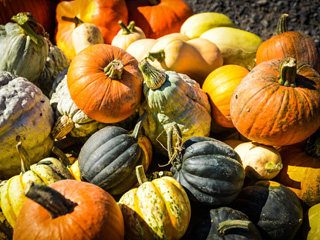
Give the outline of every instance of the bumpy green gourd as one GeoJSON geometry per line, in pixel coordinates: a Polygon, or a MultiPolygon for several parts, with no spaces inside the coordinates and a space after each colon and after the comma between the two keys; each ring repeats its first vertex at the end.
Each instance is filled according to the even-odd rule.
{"type": "Polygon", "coordinates": [[[163,146],[166,146],[167,138],[167,133],[173,124],[177,124],[181,130],[182,134],[183,142],[193,136],[209,136],[211,123],[211,110],[209,101],[207,96],[202,90],[197,82],[191,79],[186,74],[181,74],[171,71],[160,70],[154,67],[146,60],[142,60],[139,65],[144,77],[144,92],[145,100],[141,105],[140,110],[148,112],[147,118],[143,123],[143,127],[145,134],[151,141],[154,147],[155,151],[167,155],[167,153],[163,146]]]}
{"type": "Polygon", "coordinates": [[[33,163],[37,162],[45,157],[49,156],[53,144],[53,140],[50,134],[54,121],[53,112],[48,99],[39,88],[25,78],[20,77],[8,72],[0,71],[0,157],[0,179],[6,179],[14,175],[19,174],[21,169],[20,158],[16,150],[15,146],[20,139],[24,142],[24,146],[28,152],[33,163]]]}
{"type": "Polygon", "coordinates": [[[44,69],[49,49],[48,43],[46,39],[42,34],[38,33],[39,26],[41,26],[33,17],[30,13],[20,13],[11,18],[17,23],[10,22],[5,25],[0,25],[0,51],[1,55],[0,62],[0,70],[10,72],[19,76],[27,78],[29,81],[34,82],[39,78],[41,73],[44,69]]]}

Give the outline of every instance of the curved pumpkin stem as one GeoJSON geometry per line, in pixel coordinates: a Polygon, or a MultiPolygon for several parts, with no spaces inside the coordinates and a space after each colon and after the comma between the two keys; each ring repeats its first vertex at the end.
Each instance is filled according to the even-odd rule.
{"type": "Polygon", "coordinates": [[[66,21],[75,23],[75,27],[79,26],[79,25],[84,23],[83,21],[76,16],[73,18],[68,17],[64,16],[63,16],[60,18],[64,21],[66,21]]]}
{"type": "Polygon", "coordinates": [[[150,64],[147,60],[148,59],[144,59],[139,62],[139,68],[142,72],[144,77],[145,85],[146,83],[147,87],[153,90],[160,88],[165,82],[167,78],[167,76],[165,72],[161,70],[156,68],[150,64]]]}
{"type": "Polygon", "coordinates": [[[59,140],[61,139],[69,133],[71,132],[75,125],[73,121],[69,116],[63,115],[57,119],[57,121],[51,131],[52,137],[55,139],[59,140]]]}
{"type": "Polygon", "coordinates": [[[38,34],[38,28],[39,26],[42,30],[44,35],[46,35],[45,29],[44,28],[41,24],[37,22],[33,16],[29,13],[27,12],[23,12],[25,13],[19,13],[11,18],[11,20],[15,21],[25,32],[31,39],[34,43],[41,47],[44,43],[42,39],[38,34]]]}
{"type": "Polygon", "coordinates": [[[30,159],[28,154],[24,147],[23,148],[22,143],[20,140],[16,146],[16,148],[20,157],[21,161],[21,172],[24,173],[27,171],[29,171],[31,169],[30,166],[30,159]]]}
{"type": "Polygon", "coordinates": [[[135,26],[135,22],[133,21],[130,22],[128,26],[126,26],[120,19],[118,23],[119,24],[122,30],[122,34],[125,35],[131,34],[134,30],[135,26]]]}
{"type": "Polygon", "coordinates": [[[226,235],[227,234],[234,229],[241,229],[247,231],[249,231],[250,225],[252,225],[252,222],[247,220],[227,220],[220,223],[219,223],[217,231],[222,235],[226,235]]]}
{"type": "Polygon", "coordinates": [[[278,35],[288,31],[288,19],[289,15],[287,14],[282,14],[278,21],[276,31],[276,35],[278,35]]]}
{"type": "Polygon", "coordinates": [[[122,75],[124,64],[124,62],[118,59],[113,59],[104,69],[104,71],[106,75],[107,76],[111,79],[116,80],[120,80],[122,75]]]}
{"type": "Polygon", "coordinates": [[[138,165],[137,167],[136,165],[136,173],[139,185],[141,185],[146,182],[148,181],[148,179],[145,174],[144,169],[142,165],[138,165]]]}
{"type": "Polygon", "coordinates": [[[64,152],[57,147],[55,146],[53,146],[51,151],[56,155],[57,155],[59,159],[64,165],[68,167],[72,165],[69,159],[64,152]]]}
{"type": "Polygon", "coordinates": [[[139,118],[136,125],[135,126],[133,131],[131,135],[131,136],[135,138],[135,139],[137,142],[140,134],[140,132],[142,125],[143,121],[145,120],[148,114],[148,112],[144,112],[139,118]]]}
{"type": "Polygon", "coordinates": [[[287,87],[295,87],[296,85],[295,78],[296,80],[297,65],[297,61],[296,59],[291,57],[287,57],[281,62],[279,72],[280,72],[278,84],[287,87]]]}
{"type": "Polygon", "coordinates": [[[274,162],[268,162],[265,167],[265,170],[269,173],[271,173],[279,171],[283,168],[283,164],[281,163],[274,164],[276,163],[274,162]]]}
{"type": "Polygon", "coordinates": [[[148,52],[147,56],[145,57],[151,60],[152,61],[158,60],[156,61],[161,62],[165,59],[165,53],[163,49],[160,50],[156,52],[148,52]]]}
{"type": "Polygon", "coordinates": [[[65,215],[72,212],[77,204],[65,198],[62,194],[50,187],[46,185],[38,184],[33,183],[35,182],[28,182],[25,187],[25,196],[29,198],[39,204],[43,207],[49,212],[52,219],[65,215]]]}

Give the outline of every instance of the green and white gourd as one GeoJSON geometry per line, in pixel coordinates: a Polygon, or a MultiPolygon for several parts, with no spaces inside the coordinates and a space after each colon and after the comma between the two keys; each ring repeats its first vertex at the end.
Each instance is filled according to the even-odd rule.
{"type": "Polygon", "coordinates": [[[5,71],[0,71],[0,153],[0,179],[7,179],[12,176],[20,173],[21,167],[20,157],[16,150],[16,145],[18,141],[22,141],[26,150],[28,151],[32,164],[50,155],[51,149],[53,145],[53,140],[50,134],[54,121],[54,115],[49,100],[36,85],[24,78],[5,71]]]}
{"type": "Polygon", "coordinates": [[[0,25],[0,51],[1,55],[0,62],[0,70],[10,72],[19,76],[27,78],[29,81],[34,82],[40,77],[42,71],[44,70],[49,50],[47,39],[42,35],[45,34],[43,27],[35,20],[31,14],[27,13],[20,13],[11,18],[17,23],[10,22],[5,25],[0,25]],[[38,33],[39,25],[43,30],[43,34],[38,33]]]}
{"type": "Polygon", "coordinates": [[[163,146],[166,146],[167,138],[167,133],[174,124],[178,125],[182,133],[182,142],[194,136],[209,136],[211,125],[211,109],[208,97],[203,91],[198,83],[184,74],[177,73],[173,71],[160,70],[154,67],[146,60],[141,60],[139,67],[143,73],[144,77],[144,84],[143,89],[145,100],[141,105],[140,110],[148,112],[147,118],[143,123],[143,129],[145,134],[151,141],[156,152],[167,155],[167,153],[163,146]]]}

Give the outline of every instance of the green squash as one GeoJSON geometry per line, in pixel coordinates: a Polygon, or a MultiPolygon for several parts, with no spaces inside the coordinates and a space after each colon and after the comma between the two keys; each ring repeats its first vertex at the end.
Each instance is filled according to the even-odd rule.
{"type": "Polygon", "coordinates": [[[55,80],[61,72],[69,66],[70,62],[65,55],[62,50],[55,45],[50,44],[49,53],[47,57],[45,67],[35,84],[39,87],[46,96],[49,97],[52,89],[52,86],[55,80]]]}
{"type": "MultiPolygon", "coordinates": [[[[172,152],[172,131],[170,131],[168,138],[168,147],[169,157],[172,164],[171,173],[172,171],[174,177],[186,190],[191,201],[197,204],[219,207],[229,203],[237,197],[244,183],[245,173],[239,156],[230,146],[222,142],[209,137],[197,136],[189,138],[181,147],[181,142],[178,141],[172,152]]],[[[179,140],[181,134],[176,124],[175,127],[179,140]]]]}
{"type": "Polygon", "coordinates": [[[144,77],[144,84],[143,89],[145,100],[140,106],[140,110],[148,112],[148,117],[143,123],[143,127],[145,134],[151,141],[156,152],[166,155],[166,151],[163,146],[166,146],[166,134],[173,124],[177,124],[181,130],[183,142],[193,136],[209,136],[211,125],[211,109],[208,97],[202,90],[197,82],[191,79],[186,75],[177,73],[173,71],[160,70],[154,67],[146,60],[141,60],[139,67],[143,73],[144,77]]]}
{"type": "Polygon", "coordinates": [[[97,185],[108,192],[112,195],[120,195],[126,192],[137,183],[137,179],[135,169],[136,165],[145,165],[146,157],[144,152],[138,143],[138,138],[140,133],[141,125],[146,116],[145,112],[139,119],[132,134],[123,128],[116,126],[108,126],[99,130],[89,137],[89,139],[85,142],[80,151],[78,160],[81,180],[97,185]]]}
{"type": "Polygon", "coordinates": [[[275,181],[262,180],[250,185],[244,187],[237,198],[232,203],[230,207],[241,211],[246,214],[249,218],[258,228],[263,239],[270,240],[281,240],[285,239],[289,240],[293,240],[302,223],[303,217],[303,211],[301,203],[299,199],[294,192],[285,186],[275,181]]]}
{"type": "Polygon", "coordinates": [[[207,238],[207,240],[237,240],[241,239],[242,240],[260,240],[262,239],[258,230],[256,227],[243,212],[233,209],[229,207],[222,207],[210,210],[211,224],[211,228],[207,238]]]}
{"type": "Polygon", "coordinates": [[[40,25],[33,17],[30,13],[20,13],[11,18],[17,23],[10,22],[5,25],[0,25],[0,51],[1,55],[0,62],[0,70],[10,72],[19,76],[27,78],[29,81],[34,82],[40,77],[42,71],[44,70],[49,50],[49,46],[47,41],[43,34],[37,32],[40,25]]]}
{"type": "Polygon", "coordinates": [[[7,179],[14,175],[19,174],[21,170],[20,157],[16,150],[15,146],[19,140],[24,141],[24,146],[30,157],[32,163],[37,162],[45,157],[49,156],[53,145],[53,140],[50,134],[54,121],[53,112],[48,99],[39,88],[25,78],[17,76],[8,72],[0,71],[0,152],[0,179],[7,179]]]}
{"type": "MultiPolygon", "coordinates": [[[[17,150],[21,158],[22,165],[21,168],[21,173],[10,178],[4,185],[1,190],[1,208],[5,217],[12,227],[14,228],[17,218],[23,205],[27,199],[24,193],[25,186],[29,181],[41,184],[49,185],[50,184],[63,179],[74,179],[72,175],[64,163],[57,159],[52,157],[48,157],[41,160],[37,163],[30,165],[30,158],[28,154],[20,141],[17,145],[17,150]]],[[[56,155],[61,154],[61,151],[56,151],[54,146],[52,150],[56,155]]]]}

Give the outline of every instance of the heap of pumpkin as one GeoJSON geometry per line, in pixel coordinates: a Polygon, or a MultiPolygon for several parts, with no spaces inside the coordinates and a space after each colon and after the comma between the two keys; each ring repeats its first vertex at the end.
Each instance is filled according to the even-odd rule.
{"type": "Polygon", "coordinates": [[[220,13],[193,13],[190,7],[180,0],[138,0],[116,1],[94,0],[60,1],[56,10],[57,25],[54,44],[50,41],[45,29],[31,13],[21,12],[12,17],[13,21],[0,26],[0,90],[0,239],[227,239],[316,239],[320,228],[320,152],[320,58],[311,37],[302,33],[287,30],[288,14],[283,14],[279,20],[275,36],[263,42],[259,36],[237,28],[230,18],[220,13]]]}

